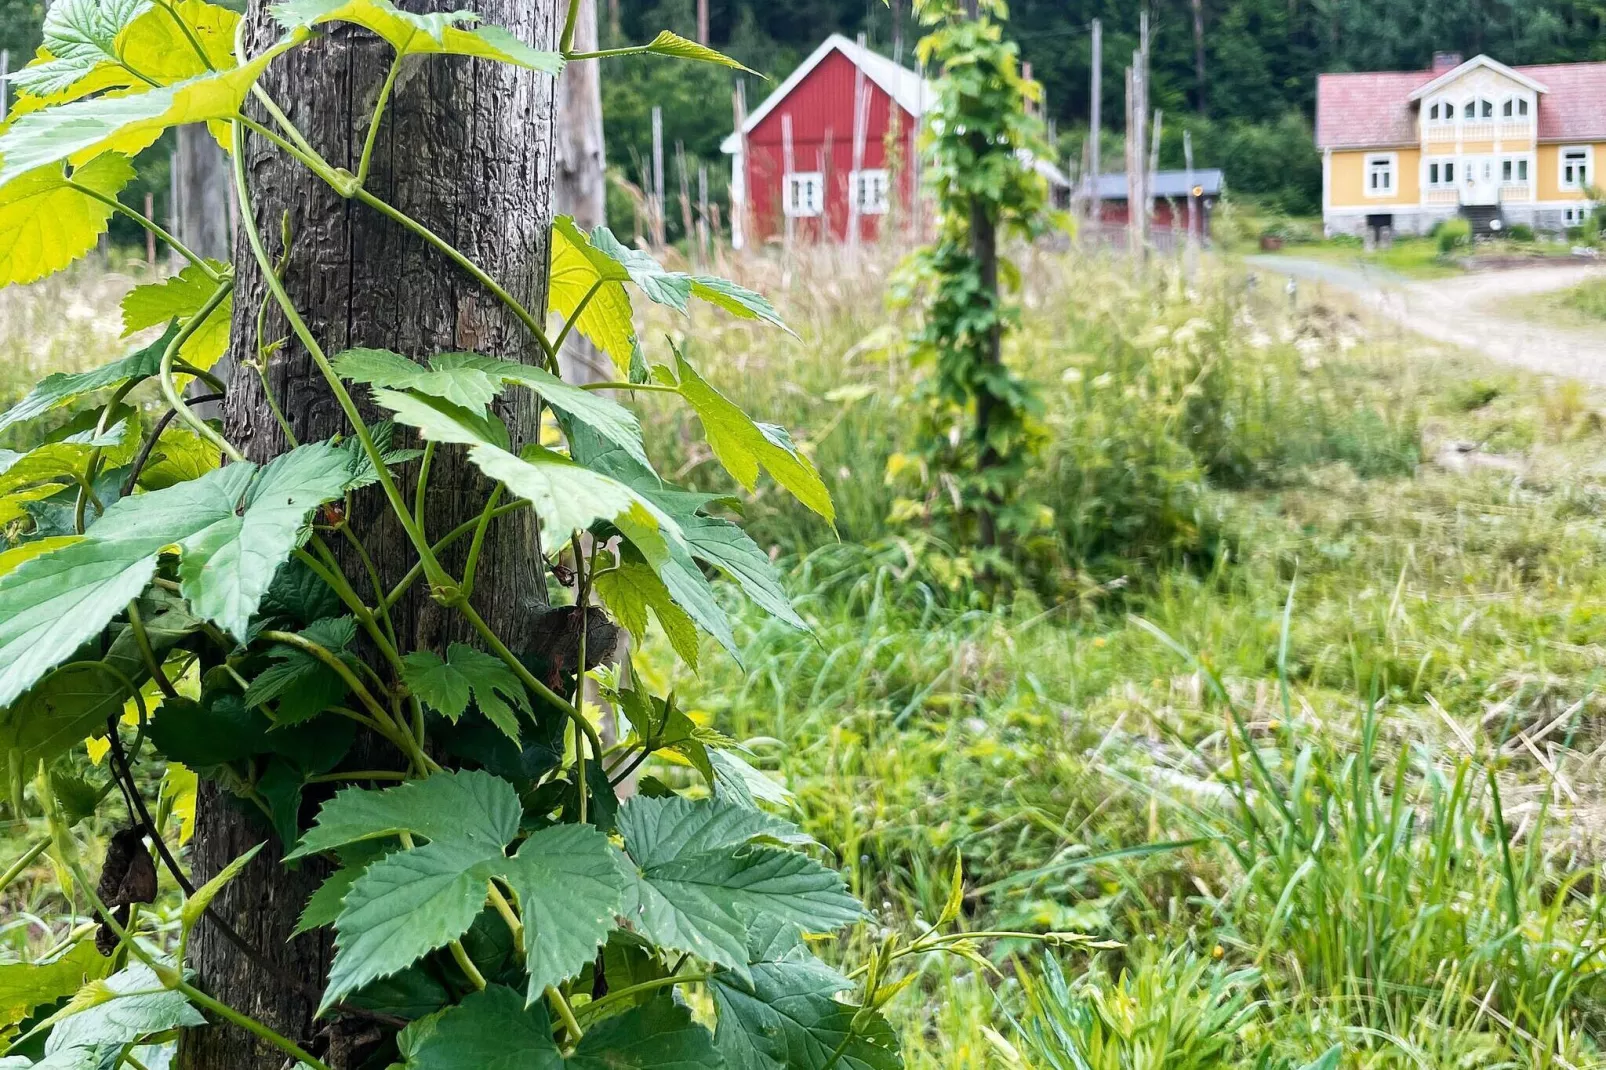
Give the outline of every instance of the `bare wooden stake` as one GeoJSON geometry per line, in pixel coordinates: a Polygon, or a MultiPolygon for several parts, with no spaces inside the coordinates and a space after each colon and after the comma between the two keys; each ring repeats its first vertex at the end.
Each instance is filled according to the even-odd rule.
{"type": "MultiPolygon", "coordinates": [[[[153,231],[146,229],[145,235],[146,239],[146,261],[148,267],[154,268],[156,263],[156,239],[153,231]]],[[[144,195],[144,214],[147,219],[152,219],[154,215],[154,193],[148,190],[144,195]]]]}
{"type": "Polygon", "coordinates": [[[781,118],[783,163],[783,177],[781,194],[784,223],[783,238],[783,248],[789,254],[795,239],[795,218],[793,199],[794,194],[793,181],[795,166],[792,130],[792,121],[790,113],[783,113],[781,118]]]}
{"type": "Polygon", "coordinates": [[[737,75],[734,82],[732,98],[734,127],[738,141],[737,151],[733,159],[731,183],[729,190],[731,239],[733,249],[744,248],[750,220],[750,195],[748,187],[748,173],[750,165],[749,147],[745,130],[747,115],[746,104],[745,83],[741,76],[737,75]]]}
{"type": "Polygon", "coordinates": [[[1100,148],[1102,100],[1101,78],[1102,64],[1102,25],[1100,19],[1093,19],[1091,27],[1090,93],[1090,126],[1089,130],[1086,173],[1089,177],[1092,218],[1096,220],[1102,217],[1102,207],[1099,189],[1099,178],[1102,173],[1100,148]]]}
{"type": "Polygon", "coordinates": [[[861,214],[862,210],[861,195],[862,173],[868,120],[869,96],[862,69],[855,67],[855,80],[852,143],[852,164],[848,180],[848,231],[847,238],[850,255],[856,257],[860,242],[861,214]]]}
{"type": "Polygon", "coordinates": [[[652,240],[655,247],[661,249],[665,244],[665,188],[662,115],[662,107],[654,106],[651,113],[652,133],[652,194],[651,209],[653,232],[652,240]]]}

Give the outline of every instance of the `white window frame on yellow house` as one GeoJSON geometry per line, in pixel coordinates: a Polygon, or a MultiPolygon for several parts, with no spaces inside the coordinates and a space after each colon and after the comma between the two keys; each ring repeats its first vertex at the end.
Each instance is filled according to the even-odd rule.
{"type": "Polygon", "coordinates": [[[1508,94],[1502,99],[1499,117],[1503,120],[1524,120],[1529,118],[1531,113],[1531,104],[1528,96],[1523,94],[1508,94]]]}
{"type": "Polygon", "coordinates": [[[1509,155],[1501,157],[1501,181],[1503,185],[1526,185],[1531,181],[1532,167],[1529,154],[1509,155]]]}
{"type": "Polygon", "coordinates": [[[1425,157],[1422,162],[1422,186],[1426,189],[1457,189],[1456,173],[1462,161],[1454,154],[1425,157]]]}
{"type": "Polygon", "coordinates": [[[1363,175],[1363,193],[1367,198],[1392,199],[1398,195],[1398,154],[1393,152],[1367,154],[1363,175]],[[1381,186],[1374,184],[1376,176],[1381,176],[1384,182],[1381,186]]]}
{"type": "Polygon", "coordinates": [[[1589,187],[1590,176],[1594,174],[1593,145],[1562,145],[1558,147],[1558,185],[1560,189],[1582,191],[1589,187]],[[1580,173],[1574,173],[1574,167],[1579,168],[1580,173]]]}

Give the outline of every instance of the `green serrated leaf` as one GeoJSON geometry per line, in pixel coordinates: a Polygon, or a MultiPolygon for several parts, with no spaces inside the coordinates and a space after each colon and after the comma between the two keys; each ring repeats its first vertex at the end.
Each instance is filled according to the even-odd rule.
{"type": "Polygon", "coordinates": [[[773,306],[763,295],[727,280],[711,276],[693,275],[690,279],[692,295],[712,304],[739,318],[762,320],[793,334],[773,306]]]}
{"type": "Polygon", "coordinates": [[[349,889],[335,924],[337,949],[319,1013],[364,985],[399,972],[424,955],[465,934],[485,905],[488,881],[504,858],[500,844],[494,847],[468,838],[444,839],[415,849],[395,852],[366,868],[349,889]]]}
{"type": "Polygon", "coordinates": [[[666,30],[661,32],[641,50],[649,54],[716,64],[756,74],[744,65],[705,45],[692,41],[666,30]]]}
{"type": "Polygon", "coordinates": [[[564,1059],[552,1038],[552,1027],[543,1002],[526,1007],[524,998],[511,988],[493,984],[444,1012],[422,1036],[409,1038],[408,1070],[563,1070],[564,1059]]]}
{"type": "Polygon", "coordinates": [[[518,897],[525,934],[526,968],[529,974],[528,1002],[535,1003],[545,988],[575,976],[592,960],[614,927],[627,882],[606,836],[594,827],[562,824],[532,834],[503,868],[503,875],[518,897]]]}
{"type": "Polygon", "coordinates": [[[840,876],[804,855],[751,842],[756,838],[791,836],[795,829],[780,820],[726,801],[636,797],[622,807],[617,821],[639,878],[631,895],[628,891],[624,914],[642,934],[661,946],[683,951],[738,970],[746,969],[746,917],[769,916],[793,926],[822,932],[863,918],[862,907],[847,893],[840,876]]]}
{"type": "Polygon", "coordinates": [[[616,620],[640,641],[645,638],[649,610],[658,621],[676,652],[695,673],[698,666],[699,645],[695,627],[691,618],[672,600],[669,590],[653,569],[643,562],[624,562],[595,576],[594,590],[616,620]]]}
{"type": "MultiPolygon", "coordinates": [[[[116,43],[119,33],[153,5],[147,0],[60,0],[47,10],[42,31],[41,58],[11,75],[12,83],[23,91],[38,96],[50,96],[64,92],[101,67],[121,68],[116,43]]],[[[128,84],[125,77],[118,84],[128,84]]]]}
{"type": "Polygon", "coordinates": [[[308,28],[337,20],[363,26],[386,40],[400,54],[445,54],[477,57],[510,63],[555,76],[564,68],[559,54],[533,49],[499,26],[463,28],[479,18],[472,12],[464,11],[417,14],[399,9],[387,0],[292,0],[272,7],[273,16],[288,29],[308,28]]]}
{"type": "Polygon", "coordinates": [[[180,962],[189,936],[215,898],[256,856],[265,844],[259,843],[231,861],[215,876],[187,897],[181,909],[180,962]]]}
{"type": "Polygon", "coordinates": [[[334,923],[342,910],[345,897],[365,867],[359,866],[346,866],[330,875],[309,898],[298,920],[292,935],[299,935],[334,923]]]}
{"type": "Polygon", "coordinates": [[[125,498],[111,504],[85,539],[28,561],[0,579],[0,707],[10,702],[109,623],[151,580],[160,554],[171,545],[180,547],[180,577],[193,611],[242,637],[272,576],[299,539],[307,514],[318,504],[341,496],[345,474],[343,454],[324,443],[302,446],[258,471],[251,463],[234,464],[164,490],[125,498]]]}
{"type": "Polygon", "coordinates": [[[0,191],[30,172],[67,160],[78,165],[111,151],[133,156],[153,144],[163,131],[177,125],[229,118],[236,114],[250,88],[273,59],[302,41],[307,31],[297,31],[259,53],[249,64],[129,95],[96,97],[21,115],[0,135],[0,191]]]}
{"type": "Polygon", "coordinates": [[[54,671],[7,708],[0,708],[0,768],[8,767],[13,760],[17,769],[33,770],[40,760],[50,761],[83,740],[104,730],[107,719],[120,714],[127,699],[131,697],[116,677],[90,664],[73,664],[54,671]]]}
{"type": "Polygon", "coordinates": [[[641,440],[641,428],[635,415],[625,407],[595,391],[589,391],[565,382],[542,368],[470,353],[446,353],[432,358],[430,366],[443,369],[472,368],[505,383],[518,383],[539,393],[552,407],[571,419],[585,425],[644,465],[648,463],[641,440]]]}
{"type": "MultiPolygon", "coordinates": [[[[255,707],[274,702],[274,721],[280,725],[294,725],[305,721],[342,701],[349,689],[341,675],[317,658],[297,648],[277,643],[269,652],[278,661],[253,678],[243,697],[246,707],[255,707]]],[[[315,622],[301,634],[334,652],[355,669],[357,659],[344,651],[355,640],[356,624],[352,617],[337,617],[315,622]]]]}
{"type": "Polygon", "coordinates": [[[558,217],[552,230],[548,301],[550,309],[567,320],[573,319],[577,331],[610,357],[622,375],[628,375],[638,347],[629,298],[622,284],[629,275],[605,257],[596,256],[585,238],[567,217],[558,217]]]}
{"type": "Polygon", "coordinates": [[[465,711],[471,698],[480,712],[516,743],[520,740],[520,725],[516,710],[533,715],[523,683],[501,659],[460,643],[450,645],[445,661],[432,652],[420,651],[404,657],[403,681],[428,706],[455,723],[465,711]]]}
{"type": "Polygon", "coordinates": [[[373,386],[398,390],[414,390],[473,410],[484,410],[500,391],[500,383],[481,369],[464,365],[426,367],[390,350],[358,348],[344,351],[334,359],[333,366],[342,378],[373,386]]]}
{"type": "Polygon", "coordinates": [[[434,841],[469,842],[498,851],[516,835],[522,811],[515,789],[506,781],[481,771],[443,772],[381,791],[347,788],[323,805],[314,826],[287,859],[304,857],[360,841],[396,835],[404,831],[434,841]]]}
{"type": "Polygon", "coordinates": [[[798,450],[781,428],[757,423],[700,377],[693,367],[677,352],[677,372],[679,389],[698,415],[710,447],[725,469],[747,490],[752,491],[756,486],[761,467],[803,504],[833,524],[834,510],[828,491],[811,461],[798,450]]]}
{"type": "Polygon", "coordinates": [[[778,573],[770,559],[738,525],[722,519],[693,514],[676,516],[694,556],[714,566],[737,582],[749,599],[770,614],[800,630],[807,630],[807,625],[798,614],[784,590],[778,573]]]}
{"type": "Polygon", "coordinates": [[[568,1070],[712,1070],[722,1064],[708,1031],[693,1020],[689,1009],[665,995],[603,1021],[590,1028],[563,1065],[568,1070]]]}
{"type": "MultiPolygon", "coordinates": [[[[121,304],[125,335],[173,321],[181,327],[187,325],[213,295],[219,285],[193,264],[187,264],[180,273],[161,282],[141,285],[128,292],[121,304]]],[[[232,294],[229,294],[195,329],[180,348],[178,355],[192,365],[202,370],[210,369],[227,351],[232,317],[232,294]]],[[[214,261],[210,264],[216,270],[223,270],[225,265],[214,261]]]]}
{"type": "Polygon", "coordinates": [[[0,286],[31,282],[57,272],[95,247],[115,211],[111,205],[80,190],[74,184],[83,186],[114,199],[135,175],[128,157],[108,152],[72,170],[70,180],[61,166],[40,168],[0,188],[0,286]]]}
{"type": "Polygon", "coordinates": [[[36,1008],[56,1001],[77,991],[88,982],[105,976],[111,961],[99,954],[92,940],[84,940],[72,945],[63,953],[48,962],[32,963],[13,963],[0,965],[0,1032],[23,1021],[36,1008]]]}
{"type": "Polygon", "coordinates": [[[833,994],[849,985],[840,975],[816,961],[754,963],[747,978],[723,970],[709,981],[718,1017],[714,1041],[729,1070],[826,1070],[829,1066],[858,1070],[898,1070],[901,1066],[895,1034],[875,1011],[865,1015],[856,1029],[853,1022],[861,1009],[835,1001],[833,994]]]}
{"type": "Polygon", "coordinates": [[[246,636],[250,621],[277,569],[305,536],[307,517],[318,505],[343,497],[348,471],[348,459],[342,450],[325,442],[300,446],[263,467],[245,491],[241,512],[222,518],[186,540],[179,571],[184,593],[195,611],[237,638],[246,636]]]}
{"type": "Polygon", "coordinates": [[[58,1016],[45,1045],[46,1056],[73,1049],[104,1045],[125,1045],[168,1030],[206,1025],[204,1017],[180,993],[166,989],[150,967],[140,963],[128,967],[102,981],[91,981],[64,1013],[58,1016]]]}

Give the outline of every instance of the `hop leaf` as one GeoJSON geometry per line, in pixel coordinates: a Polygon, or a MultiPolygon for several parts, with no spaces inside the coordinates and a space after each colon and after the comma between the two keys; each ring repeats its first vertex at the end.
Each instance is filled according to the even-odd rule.
{"type": "Polygon", "coordinates": [[[114,199],[134,176],[132,164],[122,154],[106,153],[73,170],[69,178],[62,167],[43,167],[0,189],[0,286],[31,282],[60,270],[93,248],[106,229],[114,207],[74,186],[82,186],[114,199]]]}

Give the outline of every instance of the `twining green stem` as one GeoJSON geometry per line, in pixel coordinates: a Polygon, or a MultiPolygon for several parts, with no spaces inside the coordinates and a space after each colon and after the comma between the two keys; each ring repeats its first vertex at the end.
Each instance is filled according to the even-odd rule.
{"type": "Polygon", "coordinates": [[[560,35],[559,46],[559,54],[566,54],[572,49],[577,24],[579,5],[579,0],[569,0],[567,7],[564,25],[560,35]]]}
{"type": "Polygon", "coordinates": [[[482,991],[487,988],[486,980],[465,950],[460,940],[454,939],[448,944],[454,960],[462,970],[476,989],[482,991]]]}
{"type": "Polygon", "coordinates": [[[521,959],[525,956],[524,935],[524,926],[507,898],[493,881],[488,882],[489,897],[493,906],[504,921],[510,932],[515,952],[521,959]]]}
{"type": "Polygon", "coordinates": [[[133,1070],[147,1070],[143,1063],[134,1056],[131,1051],[125,1051],[120,1056],[120,1063],[129,1067],[133,1070]]]}
{"type": "Polygon", "coordinates": [[[673,393],[680,393],[679,386],[655,383],[635,383],[619,381],[578,384],[581,389],[593,391],[610,390],[673,393]]]}
{"type": "Polygon", "coordinates": [[[585,293],[570,315],[566,317],[563,326],[552,344],[554,350],[560,353],[569,334],[583,314],[586,308],[600,290],[605,280],[599,279],[585,293]]]}
{"type": "Polygon", "coordinates": [[[167,13],[180,30],[191,46],[197,56],[208,71],[215,71],[216,68],[202,45],[189,25],[173,8],[167,0],[157,0],[158,5],[167,13]]]}
{"type": "Polygon", "coordinates": [[[369,126],[362,151],[356,178],[359,185],[366,182],[377,137],[388,102],[403,63],[404,54],[398,51],[381,88],[369,126]]]}
{"type": "Polygon", "coordinates": [[[505,489],[505,483],[498,482],[493,489],[477,521],[466,560],[461,588],[465,599],[472,594],[480,556],[491,519],[497,513],[496,506],[505,489]]]}
{"type": "Polygon", "coordinates": [[[272,629],[265,629],[259,635],[263,641],[281,643],[306,653],[335,671],[347,686],[380,725],[389,723],[389,711],[380,704],[357,675],[343,659],[323,645],[307,638],[303,634],[272,629]]]}
{"type": "Polygon", "coordinates": [[[191,316],[167,346],[160,363],[159,380],[164,399],[186,424],[200,436],[237,462],[246,461],[243,453],[202,419],[191,411],[180,395],[173,380],[173,365],[179,349],[212,312],[229,296],[234,286],[233,278],[222,281],[195,315],[191,316]]]}
{"type": "Polygon", "coordinates": [[[125,205],[119,200],[83,184],[67,179],[65,185],[124,214],[195,265],[212,282],[219,282],[221,275],[206,260],[191,250],[165,229],[136,210],[125,205]]]}
{"type": "Polygon", "coordinates": [[[583,1031],[576,1017],[574,1009],[568,1000],[556,986],[549,985],[545,988],[544,993],[569,1034],[569,1042],[574,1043],[583,1037],[583,1031]]]}
{"type": "Polygon", "coordinates": [[[33,864],[36,859],[47,850],[52,841],[47,837],[34,843],[10,866],[0,876],[0,892],[2,892],[33,864]]]}
{"type": "Polygon", "coordinates": [[[425,526],[426,505],[428,484],[437,443],[433,441],[426,441],[418,472],[413,506],[415,523],[421,532],[427,533],[425,526]]]}
{"type": "Polygon", "coordinates": [[[312,1070],[331,1070],[328,1066],[293,1042],[262,1023],[217,1000],[182,980],[173,987],[197,1006],[212,1013],[249,1032],[303,1063],[312,1070]]]}
{"type": "MultiPolygon", "coordinates": [[[[289,136],[299,149],[328,166],[322,159],[296,125],[278,105],[260,83],[256,81],[251,88],[252,94],[274,120],[289,136]]],[[[243,30],[245,24],[243,20],[240,25],[243,30]]]]}
{"type": "Polygon", "coordinates": [[[162,693],[167,698],[177,698],[178,693],[166,676],[156,656],[137,605],[137,600],[131,600],[126,608],[131,630],[142,658],[146,664],[146,668],[162,693]]]}
{"type": "Polygon", "coordinates": [[[549,370],[554,374],[559,374],[555,350],[541,324],[530,311],[476,263],[422,223],[365,190],[358,187],[352,195],[358,200],[410,230],[440,251],[498,298],[526,327],[541,348],[549,370]]]}
{"type": "MultiPolygon", "coordinates": [[[[334,590],[337,596],[352,612],[388,663],[399,672],[403,666],[397,648],[383,630],[371,611],[347,580],[332,551],[321,536],[315,535],[310,543],[317,556],[313,557],[300,548],[293,552],[298,559],[334,590]]],[[[384,685],[372,668],[363,663],[364,669],[382,690],[384,685]]]]}
{"type": "Polygon", "coordinates": [[[175,358],[175,371],[193,376],[201,380],[216,393],[227,394],[228,384],[218,377],[209,372],[195,366],[182,358],[175,358]]]}
{"type": "Polygon", "coordinates": [[[388,770],[349,770],[313,775],[307,778],[307,783],[328,783],[346,781],[404,781],[410,778],[410,774],[404,771],[388,770]]]}
{"type": "Polygon", "coordinates": [[[295,334],[319,368],[375,470],[377,480],[403,528],[419,555],[427,581],[443,590],[452,587],[450,579],[434,555],[427,541],[415,525],[384,458],[369,432],[354,401],[275,273],[256,222],[245,169],[245,122],[238,119],[233,129],[234,173],[243,230],[268,286],[295,334]]]}
{"type": "MultiPolygon", "coordinates": [[[[421,565],[415,563],[391,591],[385,597],[381,605],[387,608],[395,603],[417,579],[421,571],[421,565]]],[[[438,555],[455,542],[477,528],[480,522],[476,519],[464,522],[433,544],[432,548],[438,555]]],[[[531,507],[531,503],[526,499],[519,500],[491,510],[491,519],[495,519],[512,512],[531,507]]]]}
{"type": "Polygon", "coordinates": [[[356,553],[366,572],[379,613],[379,619],[393,648],[399,644],[389,611],[389,607],[382,602],[384,590],[377,568],[363,541],[352,530],[348,521],[343,520],[338,526],[339,531],[356,553]]]}
{"type": "Polygon", "coordinates": [[[623,988],[611,990],[600,998],[579,1008],[578,1014],[588,1019],[595,1017],[602,1011],[615,1004],[661,988],[684,984],[698,983],[707,980],[711,974],[696,972],[683,974],[677,974],[651,979],[623,988]]]}

